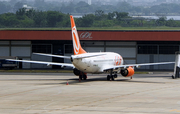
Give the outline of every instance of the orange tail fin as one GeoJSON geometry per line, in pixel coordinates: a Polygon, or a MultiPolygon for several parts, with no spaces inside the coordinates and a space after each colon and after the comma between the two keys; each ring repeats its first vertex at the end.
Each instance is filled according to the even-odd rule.
{"type": "Polygon", "coordinates": [[[86,53],[87,53],[81,46],[79,38],[75,24],[72,14],[70,17],[71,22],[72,36],[73,41],[74,55],[76,55],[86,53]]]}

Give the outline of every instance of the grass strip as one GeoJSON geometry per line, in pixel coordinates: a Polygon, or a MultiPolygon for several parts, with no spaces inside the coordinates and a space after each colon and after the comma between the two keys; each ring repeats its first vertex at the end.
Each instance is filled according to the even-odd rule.
{"type": "MultiPolygon", "coordinates": [[[[152,27],[127,27],[115,26],[113,27],[77,27],[78,30],[135,30],[133,31],[139,30],[137,31],[142,30],[142,31],[145,30],[153,30],[151,31],[158,30],[180,30],[180,27],[168,27],[164,26],[152,27]]],[[[69,27],[64,27],[62,28],[0,28],[0,30],[53,30],[51,31],[56,30],[71,30],[71,28],[69,27]]]]}

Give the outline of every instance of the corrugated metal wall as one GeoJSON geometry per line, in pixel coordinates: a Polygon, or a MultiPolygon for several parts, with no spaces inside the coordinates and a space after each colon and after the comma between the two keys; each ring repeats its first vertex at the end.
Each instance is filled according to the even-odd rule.
{"type": "MultiPolygon", "coordinates": [[[[179,37],[180,35],[180,31],[78,31],[79,35],[81,40],[94,40],[105,41],[103,40],[110,41],[114,41],[112,40],[121,41],[180,41],[179,37]]],[[[0,33],[0,40],[72,40],[71,31],[52,31],[30,30],[1,30],[0,33]]]]}
{"type": "MultiPolygon", "coordinates": [[[[30,60],[31,58],[31,41],[0,41],[0,56],[12,56],[19,57],[19,59],[23,59],[30,60]]],[[[22,67],[25,68],[31,68],[30,63],[22,63],[22,67]]]]}

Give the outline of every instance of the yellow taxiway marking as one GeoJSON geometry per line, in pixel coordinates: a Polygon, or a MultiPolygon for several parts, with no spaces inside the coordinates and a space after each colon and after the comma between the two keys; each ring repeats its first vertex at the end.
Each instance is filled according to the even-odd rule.
{"type": "Polygon", "coordinates": [[[172,110],[169,111],[171,112],[180,112],[180,110],[174,109],[172,110]]]}

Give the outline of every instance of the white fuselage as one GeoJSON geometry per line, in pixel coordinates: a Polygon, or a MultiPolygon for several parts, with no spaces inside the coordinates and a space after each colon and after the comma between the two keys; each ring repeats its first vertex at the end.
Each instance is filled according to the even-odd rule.
{"type": "Polygon", "coordinates": [[[111,67],[112,69],[114,66],[123,65],[123,61],[124,63],[122,56],[116,53],[110,52],[102,52],[100,53],[87,53],[78,55],[74,55],[72,56],[73,60],[73,62],[72,62],[75,67],[79,70],[86,73],[102,73],[105,71],[103,70],[111,67]],[[86,56],[93,56],[91,57],[87,57],[86,59],[86,56]],[[79,59],[78,57],[83,57],[79,59]]]}

